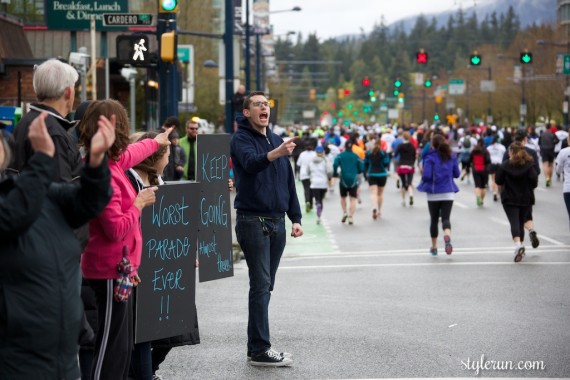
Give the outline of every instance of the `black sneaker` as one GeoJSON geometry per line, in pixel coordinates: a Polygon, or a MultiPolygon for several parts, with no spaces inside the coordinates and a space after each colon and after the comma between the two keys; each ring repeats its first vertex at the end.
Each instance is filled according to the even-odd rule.
{"type": "Polygon", "coordinates": [[[413,206],[414,202],[413,196],[410,196],[409,203],[410,206],[413,206]]]}
{"type": "Polygon", "coordinates": [[[540,243],[538,238],[537,235],[536,231],[533,230],[529,232],[529,237],[533,248],[537,248],[538,247],[540,243]]]}
{"type": "MultiPolygon", "coordinates": [[[[284,358],[292,358],[293,355],[291,353],[285,352],[280,352],[279,355],[284,358]]],[[[251,361],[251,354],[248,350],[247,355],[247,361],[251,361]]],[[[275,352],[276,352],[275,350],[271,349],[269,349],[275,352]]]]}
{"type": "Polygon", "coordinates": [[[253,355],[249,364],[253,366],[270,367],[278,367],[289,366],[293,364],[292,358],[285,358],[279,353],[271,349],[261,354],[254,356],[253,355]]]}
{"type": "Polygon", "coordinates": [[[343,223],[345,223],[348,217],[348,214],[346,213],[344,213],[342,218],[341,221],[343,223]]]}
{"type": "Polygon", "coordinates": [[[518,263],[519,262],[522,260],[525,255],[525,246],[515,247],[515,255],[514,262],[518,263]]]}

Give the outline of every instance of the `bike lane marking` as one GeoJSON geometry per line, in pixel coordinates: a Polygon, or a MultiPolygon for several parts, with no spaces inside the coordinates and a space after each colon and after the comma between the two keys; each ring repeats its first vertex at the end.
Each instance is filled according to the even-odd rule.
{"type": "Polygon", "coordinates": [[[292,225],[291,221],[286,217],[286,223],[287,243],[284,252],[284,257],[288,255],[300,256],[307,255],[312,255],[316,253],[321,253],[325,254],[332,253],[340,253],[339,249],[333,236],[326,220],[322,219],[321,224],[316,225],[316,205],[308,214],[305,210],[305,202],[303,186],[300,181],[296,181],[296,189],[303,216],[302,218],[303,236],[294,239],[290,235],[292,225]]]}

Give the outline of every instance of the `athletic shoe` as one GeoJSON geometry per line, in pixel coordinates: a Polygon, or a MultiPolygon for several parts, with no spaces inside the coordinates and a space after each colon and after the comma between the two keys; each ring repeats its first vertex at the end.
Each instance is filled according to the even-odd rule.
{"type": "Polygon", "coordinates": [[[547,179],[546,182],[546,187],[550,187],[551,185],[551,179],[547,179]]]}
{"type": "MultiPolygon", "coordinates": [[[[279,352],[281,353],[277,353],[282,356],[280,357],[287,358],[292,358],[293,355],[291,353],[285,352],[279,352]]],[[[251,359],[251,354],[248,350],[247,355],[247,361],[250,361],[251,359]]],[[[271,351],[276,352],[275,350],[271,349],[270,349],[271,351]]]]}
{"type": "Polygon", "coordinates": [[[399,190],[400,187],[400,181],[401,180],[397,179],[396,185],[399,190]]]}
{"type": "Polygon", "coordinates": [[[413,206],[414,202],[413,196],[410,196],[409,202],[410,206],[413,206]]]}
{"type": "Polygon", "coordinates": [[[480,195],[477,195],[476,199],[476,203],[478,207],[481,207],[483,204],[482,200],[480,195]]]}
{"type": "Polygon", "coordinates": [[[533,230],[529,232],[529,237],[533,248],[537,248],[538,247],[540,243],[538,238],[537,235],[536,231],[533,230]]]}
{"type": "Polygon", "coordinates": [[[152,380],[161,380],[163,379],[161,375],[153,374],[152,380]]]}
{"type": "Polygon", "coordinates": [[[316,222],[317,225],[320,225],[321,224],[321,220],[320,217],[317,217],[316,222]]]}
{"type": "Polygon", "coordinates": [[[453,249],[451,242],[450,236],[446,236],[448,235],[444,236],[445,247],[445,251],[447,255],[450,255],[452,253],[453,249]]]}
{"type": "Polygon", "coordinates": [[[437,248],[430,248],[430,252],[432,256],[437,256],[438,254],[438,252],[437,248]]]}
{"type": "Polygon", "coordinates": [[[495,193],[493,196],[493,199],[496,203],[498,200],[498,195],[495,193]]]}
{"type": "Polygon", "coordinates": [[[341,220],[342,223],[345,223],[348,217],[348,214],[346,213],[345,212],[341,220]]]}
{"type": "Polygon", "coordinates": [[[269,349],[269,350],[261,354],[251,357],[249,364],[253,366],[270,367],[278,367],[289,366],[293,364],[293,360],[289,357],[285,357],[276,351],[269,349]]]}
{"type": "Polygon", "coordinates": [[[312,208],[310,202],[306,202],[306,212],[308,213],[310,212],[312,208]]]}
{"type": "Polygon", "coordinates": [[[406,204],[405,200],[402,200],[402,206],[405,207],[406,205],[406,204]]]}
{"type": "Polygon", "coordinates": [[[378,217],[377,209],[373,209],[372,216],[372,217],[375,221],[378,217]]]}
{"type": "Polygon", "coordinates": [[[348,223],[349,225],[353,225],[354,221],[353,223],[353,219],[352,216],[349,216],[348,219],[348,223]]]}
{"type": "Polygon", "coordinates": [[[525,247],[523,246],[518,246],[520,247],[515,247],[515,255],[514,262],[518,262],[517,263],[521,261],[525,255],[525,247]]]}

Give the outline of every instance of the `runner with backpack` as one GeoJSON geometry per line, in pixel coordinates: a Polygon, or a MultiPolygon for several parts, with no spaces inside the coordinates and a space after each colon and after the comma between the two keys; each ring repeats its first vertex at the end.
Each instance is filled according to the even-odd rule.
{"type": "Polygon", "coordinates": [[[470,161],[473,172],[472,172],[475,185],[476,203],[478,207],[483,207],[489,175],[489,167],[491,163],[489,152],[485,148],[485,143],[483,139],[480,139],[473,149],[470,155],[470,161]]]}

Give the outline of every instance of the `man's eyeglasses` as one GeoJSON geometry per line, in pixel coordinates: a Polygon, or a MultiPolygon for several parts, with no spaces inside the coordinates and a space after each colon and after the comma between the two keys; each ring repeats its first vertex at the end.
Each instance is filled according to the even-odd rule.
{"type": "Polygon", "coordinates": [[[266,101],[262,102],[263,101],[258,101],[256,102],[252,102],[251,105],[255,107],[259,107],[263,105],[265,107],[269,107],[270,103],[266,101]]]}

